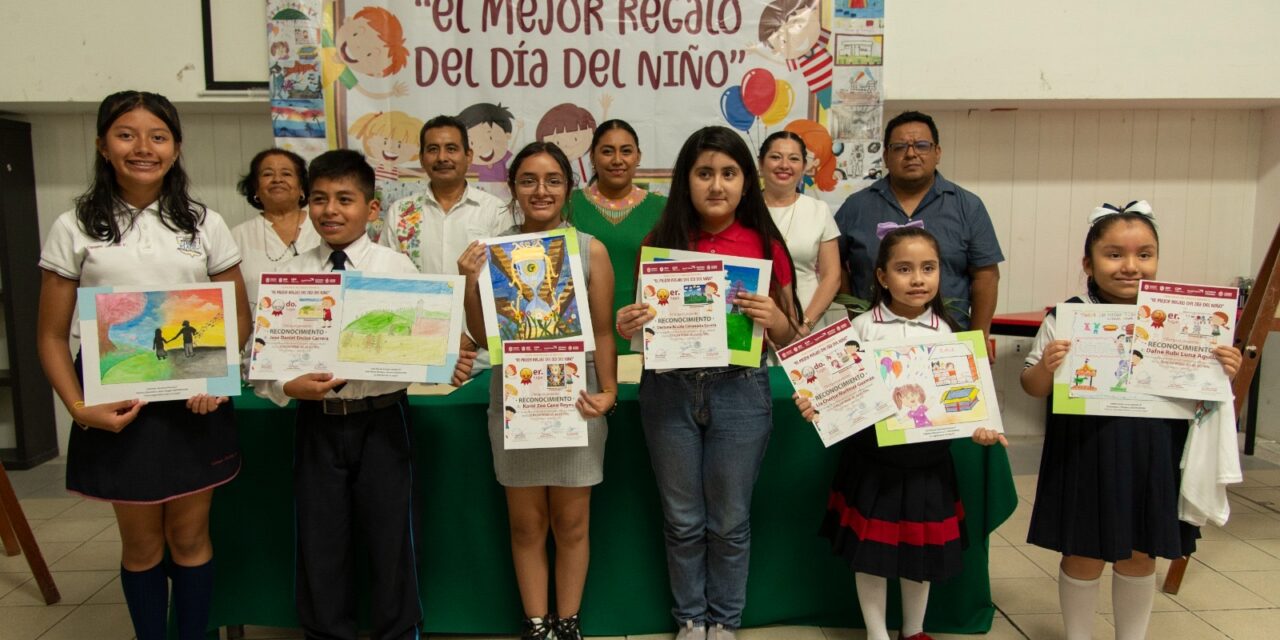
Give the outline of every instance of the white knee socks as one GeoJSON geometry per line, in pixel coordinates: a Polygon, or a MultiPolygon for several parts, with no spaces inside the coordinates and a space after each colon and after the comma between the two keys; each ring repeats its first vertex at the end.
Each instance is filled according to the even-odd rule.
{"type": "Polygon", "coordinates": [[[867,640],[890,640],[886,625],[887,582],[885,578],[863,573],[854,572],[858,598],[867,633],[867,640]]]}
{"type": "Polygon", "coordinates": [[[1112,590],[1113,611],[1115,619],[1116,640],[1145,640],[1154,598],[1154,574],[1139,577],[1127,576],[1113,571],[1112,590]]]}
{"type": "Polygon", "coordinates": [[[1101,577],[1090,580],[1081,580],[1070,577],[1060,569],[1059,576],[1059,595],[1067,640],[1091,640],[1094,623],[1095,605],[1101,577]]]}
{"type": "Polygon", "coordinates": [[[901,637],[909,637],[923,632],[923,621],[927,607],[930,582],[917,582],[906,579],[899,579],[902,598],[903,620],[901,631],[901,637]]]}

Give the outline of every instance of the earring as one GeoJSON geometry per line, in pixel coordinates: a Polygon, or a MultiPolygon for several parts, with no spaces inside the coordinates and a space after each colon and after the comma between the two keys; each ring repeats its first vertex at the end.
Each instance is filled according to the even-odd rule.
{"type": "Polygon", "coordinates": [[[252,197],[252,201],[256,204],[261,204],[260,197],[256,194],[255,193],[252,197]]]}
{"type": "Polygon", "coordinates": [[[306,206],[307,202],[307,198],[304,196],[300,196],[299,199],[298,204],[299,208],[306,206]]]}

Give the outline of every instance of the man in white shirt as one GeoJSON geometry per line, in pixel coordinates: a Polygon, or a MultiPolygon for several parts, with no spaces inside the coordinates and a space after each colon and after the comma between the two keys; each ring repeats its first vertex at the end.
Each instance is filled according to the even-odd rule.
{"type": "MultiPolygon", "coordinates": [[[[424,274],[457,274],[456,260],[472,241],[499,235],[515,223],[508,208],[500,199],[466,183],[466,172],[471,163],[472,153],[465,125],[454,116],[440,115],[427,121],[420,134],[420,163],[429,180],[428,186],[422,192],[396,201],[385,212],[386,223],[378,243],[406,254],[424,274]]],[[[487,354],[481,353],[472,370],[473,375],[488,367],[487,354]]],[[[466,351],[472,346],[464,344],[466,351]]]]}

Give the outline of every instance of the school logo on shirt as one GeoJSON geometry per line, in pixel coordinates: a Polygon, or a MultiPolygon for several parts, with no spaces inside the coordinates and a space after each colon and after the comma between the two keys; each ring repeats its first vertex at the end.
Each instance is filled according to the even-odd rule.
{"type": "Polygon", "coordinates": [[[185,236],[177,236],[177,249],[179,252],[192,257],[202,257],[204,254],[202,246],[195,235],[185,236]]]}

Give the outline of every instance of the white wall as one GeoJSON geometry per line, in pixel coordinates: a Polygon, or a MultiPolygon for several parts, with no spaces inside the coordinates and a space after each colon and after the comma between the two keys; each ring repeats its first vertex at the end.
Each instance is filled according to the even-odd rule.
{"type": "MultiPolygon", "coordinates": [[[[1280,40],[1269,34],[1280,21],[1280,4],[1270,0],[1243,0],[1214,4],[1198,0],[990,0],[984,3],[959,0],[888,0],[886,23],[886,99],[936,101],[1187,100],[1280,100],[1280,74],[1274,73],[1274,61],[1280,58],[1280,40]]],[[[119,0],[112,2],[49,0],[21,3],[21,10],[11,9],[0,23],[0,59],[5,60],[5,82],[0,84],[0,106],[27,103],[95,102],[110,92],[127,87],[150,88],[177,102],[205,101],[199,1],[193,0],[119,0]]],[[[227,38],[217,37],[220,48],[263,50],[263,30],[243,29],[227,38]]],[[[247,0],[217,0],[260,7],[266,3],[247,0]]]]}

